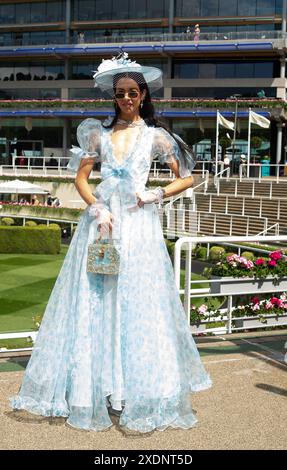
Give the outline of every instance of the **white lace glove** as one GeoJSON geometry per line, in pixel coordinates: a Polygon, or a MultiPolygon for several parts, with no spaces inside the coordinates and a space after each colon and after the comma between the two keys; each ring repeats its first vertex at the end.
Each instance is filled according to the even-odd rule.
{"type": "Polygon", "coordinates": [[[90,205],[88,210],[88,214],[92,217],[96,218],[98,224],[98,228],[102,234],[106,233],[110,228],[111,231],[112,227],[113,216],[112,214],[107,208],[107,207],[103,202],[97,201],[97,202],[90,205]]]}
{"type": "Polygon", "coordinates": [[[160,186],[152,190],[143,191],[139,193],[136,193],[136,194],[138,198],[138,204],[141,208],[144,204],[150,204],[155,202],[159,202],[161,206],[163,201],[163,197],[165,193],[165,190],[161,187],[160,186]]]}

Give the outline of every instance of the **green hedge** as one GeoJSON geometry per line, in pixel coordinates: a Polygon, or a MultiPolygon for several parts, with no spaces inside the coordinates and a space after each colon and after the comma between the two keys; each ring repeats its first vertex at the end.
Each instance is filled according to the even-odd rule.
{"type": "Polygon", "coordinates": [[[56,228],[42,227],[31,227],[23,226],[25,227],[15,226],[0,226],[0,253],[20,253],[43,254],[58,254],[61,250],[61,230],[56,228]]]}

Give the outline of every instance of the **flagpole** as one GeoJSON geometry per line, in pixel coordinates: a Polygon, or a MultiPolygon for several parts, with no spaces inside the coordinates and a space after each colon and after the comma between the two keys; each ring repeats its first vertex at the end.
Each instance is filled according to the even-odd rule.
{"type": "Polygon", "coordinates": [[[248,142],[247,159],[247,178],[249,178],[250,170],[249,172],[250,166],[250,149],[251,131],[251,123],[250,114],[251,108],[249,108],[248,117],[248,142]]]}
{"type": "Polygon", "coordinates": [[[218,115],[218,111],[217,109],[216,116],[216,138],[215,155],[215,175],[217,175],[218,171],[218,138],[219,130],[218,115]]]}

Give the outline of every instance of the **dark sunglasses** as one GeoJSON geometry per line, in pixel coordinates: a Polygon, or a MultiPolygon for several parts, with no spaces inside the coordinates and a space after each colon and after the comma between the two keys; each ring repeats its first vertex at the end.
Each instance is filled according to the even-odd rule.
{"type": "MultiPolygon", "coordinates": [[[[129,98],[137,98],[139,96],[139,92],[137,91],[130,91],[128,92],[127,93],[129,98]]],[[[122,92],[119,92],[115,93],[115,98],[120,99],[126,98],[125,97],[126,93],[122,92]]]]}

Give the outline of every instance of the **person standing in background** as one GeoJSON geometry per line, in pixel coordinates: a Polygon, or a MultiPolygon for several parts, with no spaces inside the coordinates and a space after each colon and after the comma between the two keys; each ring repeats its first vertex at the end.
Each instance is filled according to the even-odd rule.
{"type": "Polygon", "coordinates": [[[200,32],[199,24],[196,24],[194,28],[194,41],[198,41],[199,40],[200,32]]]}

